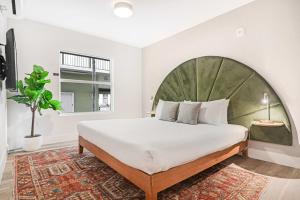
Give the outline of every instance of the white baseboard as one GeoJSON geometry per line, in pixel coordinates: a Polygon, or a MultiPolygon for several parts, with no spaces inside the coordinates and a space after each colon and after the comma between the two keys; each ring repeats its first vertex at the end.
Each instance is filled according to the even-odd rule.
{"type": "Polygon", "coordinates": [[[5,168],[7,157],[7,152],[6,148],[3,148],[2,152],[0,152],[0,184],[2,180],[2,176],[5,168]]]}
{"type": "Polygon", "coordinates": [[[249,148],[249,150],[248,154],[250,158],[266,161],[274,163],[291,167],[298,168],[300,169],[300,157],[297,157],[289,155],[276,152],[267,151],[251,148],[249,148]]]}

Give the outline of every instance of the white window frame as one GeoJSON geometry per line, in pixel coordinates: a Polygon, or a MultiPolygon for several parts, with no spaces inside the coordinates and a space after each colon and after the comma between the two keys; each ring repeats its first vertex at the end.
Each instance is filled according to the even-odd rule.
{"type": "Polygon", "coordinates": [[[104,57],[87,54],[79,53],[70,51],[66,51],[62,50],[58,52],[59,68],[59,99],[61,102],[61,84],[62,82],[79,83],[95,84],[99,84],[110,85],[111,97],[111,103],[110,107],[111,107],[109,111],[99,111],[85,112],[81,112],[65,113],[61,111],[59,111],[60,116],[64,116],[81,115],[85,115],[104,114],[109,114],[114,112],[114,67],[114,63],[112,58],[106,58],[104,57]],[[66,79],[62,79],[61,76],[61,62],[60,57],[62,52],[66,53],[75,54],[80,56],[80,55],[84,56],[97,58],[101,59],[105,59],[110,61],[110,82],[109,84],[105,82],[95,81],[91,81],[66,79]]]}

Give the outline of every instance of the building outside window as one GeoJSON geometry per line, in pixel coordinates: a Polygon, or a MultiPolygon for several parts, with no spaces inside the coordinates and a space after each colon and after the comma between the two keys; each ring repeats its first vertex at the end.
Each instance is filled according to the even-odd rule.
{"type": "Polygon", "coordinates": [[[111,79],[111,61],[107,59],[100,58],[65,52],[60,52],[60,93],[62,104],[63,111],[61,112],[68,113],[85,112],[108,111],[112,111],[111,79]]]}

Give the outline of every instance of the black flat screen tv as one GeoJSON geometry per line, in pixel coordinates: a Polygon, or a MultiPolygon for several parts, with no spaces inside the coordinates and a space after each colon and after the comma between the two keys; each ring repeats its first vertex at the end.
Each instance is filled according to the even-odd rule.
{"type": "Polygon", "coordinates": [[[6,88],[11,91],[17,91],[17,55],[15,38],[14,31],[13,29],[9,29],[6,34],[5,56],[6,62],[6,88]]]}

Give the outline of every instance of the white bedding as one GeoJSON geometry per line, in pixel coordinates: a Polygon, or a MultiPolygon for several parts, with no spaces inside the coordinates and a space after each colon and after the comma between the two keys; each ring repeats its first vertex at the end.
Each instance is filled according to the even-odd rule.
{"type": "Polygon", "coordinates": [[[173,167],[195,160],[200,157],[222,150],[247,139],[247,129],[243,126],[226,124],[217,126],[205,124],[191,125],[173,122],[162,121],[152,118],[141,118],[139,119],[123,119],[105,120],[83,121],[78,124],[78,131],[80,136],[99,147],[122,162],[130,166],[141,170],[149,174],[165,171],[173,167]]]}

